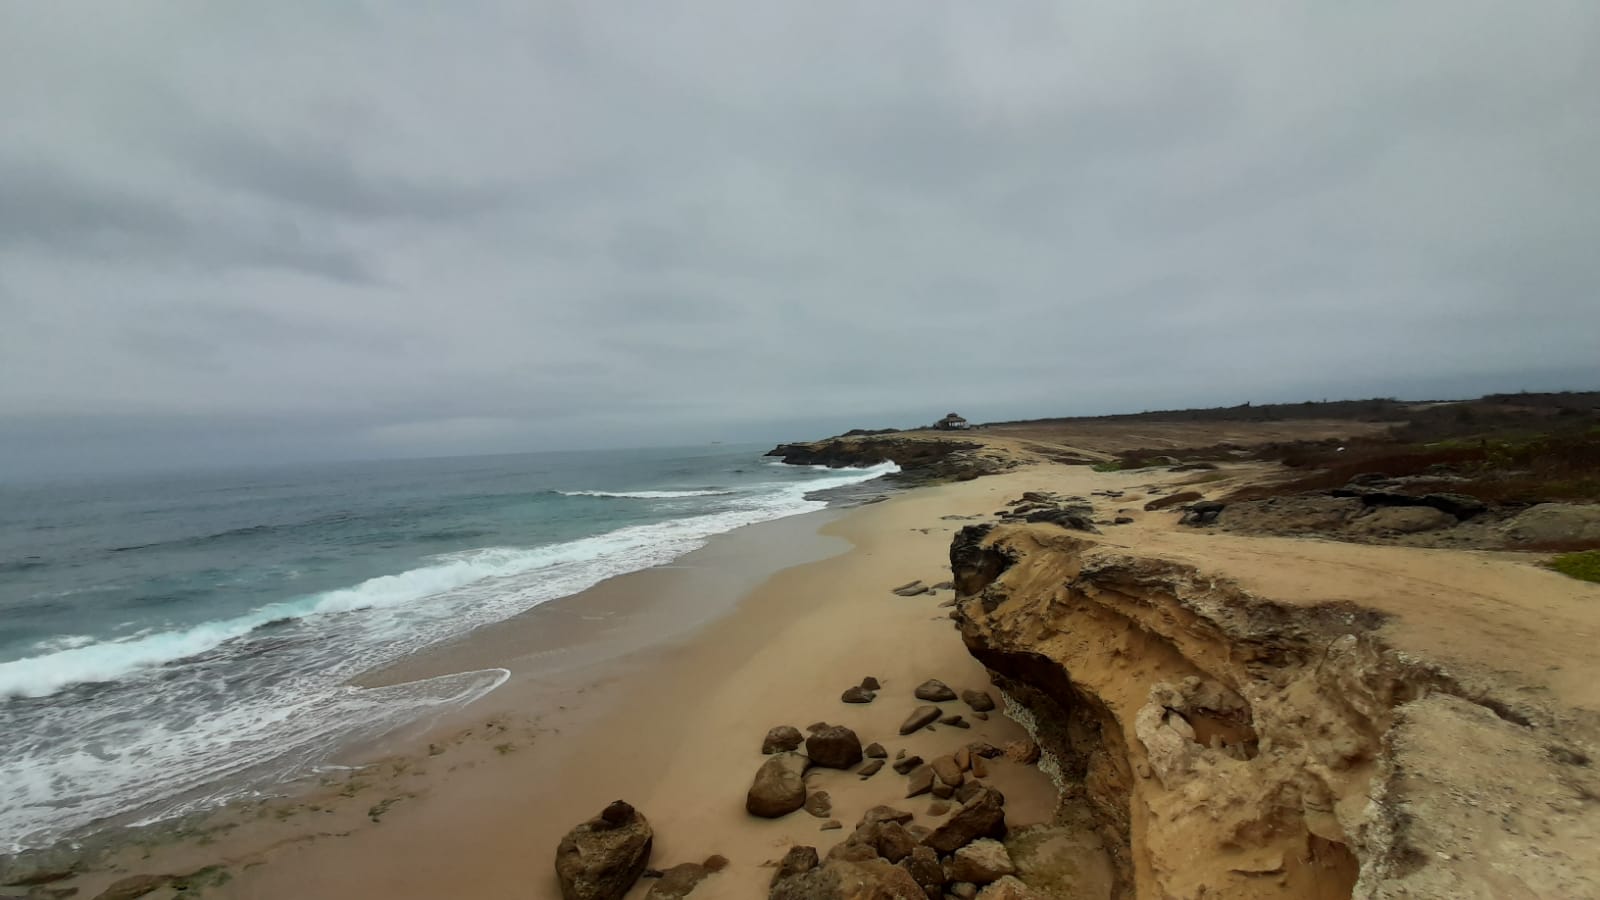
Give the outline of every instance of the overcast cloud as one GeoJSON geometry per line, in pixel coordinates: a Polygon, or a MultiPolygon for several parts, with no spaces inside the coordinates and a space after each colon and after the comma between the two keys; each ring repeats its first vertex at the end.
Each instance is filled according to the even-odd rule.
{"type": "Polygon", "coordinates": [[[847,427],[926,422],[952,409],[979,420],[1342,396],[1444,396],[1523,388],[1600,387],[1600,4],[1575,2],[1244,3],[642,2],[315,3],[8,3],[0,8],[0,462],[6,472],[810,437],[847,427]]]}

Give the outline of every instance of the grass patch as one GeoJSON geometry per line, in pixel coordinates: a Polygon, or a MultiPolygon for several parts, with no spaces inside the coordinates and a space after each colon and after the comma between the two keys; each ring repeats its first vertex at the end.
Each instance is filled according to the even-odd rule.
{"type": "Polygon", "coordinates": [[[1576,579],[1600,584],[1600,550],[1587,551],[1564,554],[1550,559],[1546,564],[1549,568],[1576,579]]]}

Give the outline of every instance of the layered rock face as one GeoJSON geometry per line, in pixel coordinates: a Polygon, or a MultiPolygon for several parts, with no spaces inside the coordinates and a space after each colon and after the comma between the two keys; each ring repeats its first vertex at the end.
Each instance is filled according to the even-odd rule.
{"type": "Polygon", "coordinates": [[[1587,755],[1541,727],[1537,708],[1460,685],[1447,673],[1384,645],[1379,614],[1350,605],[1301,606],[1259,597],[1184,565],[1146,558],[1045,526],[968,526],[952,542],[951,562],[958,593],[957,621],[968,649],[989,668],[1006,696],[1032,716],[1047,768],[1058,768],[1062,819],[1088,817],[1115,858],[1120,897],[1174,898],[1595,896],[1599,889],[1577,860],[1547,842],[1556,834],[1566,848],[1600,837],[1595,811],[1596,780],[1587,755]]]}

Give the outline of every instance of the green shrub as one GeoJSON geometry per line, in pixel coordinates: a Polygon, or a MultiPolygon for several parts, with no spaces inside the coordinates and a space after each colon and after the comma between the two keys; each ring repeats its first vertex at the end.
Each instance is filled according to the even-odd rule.
{"type": "Polygon", "coordinates": [[[1600,583],[1600,549],[1564,554],[1553,558],[1546,563],[1549,568],[1573,578],[1590,582],[1600,583]]]}

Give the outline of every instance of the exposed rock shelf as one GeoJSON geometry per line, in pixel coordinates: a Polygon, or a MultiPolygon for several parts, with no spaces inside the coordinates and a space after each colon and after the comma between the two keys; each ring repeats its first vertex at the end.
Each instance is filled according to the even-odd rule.
{"type": "Polygon", "coordinates": [[[1600,896],[1581,848],[1600,845],[1599,785],[1582,740],[1594,722],[1528,699],[1530,691],[1464,686],[1435,663],[1399,652],[1383,640],[1384,614],[1350,604],[1277,603],[1192,566],[1149,557],[1041,525],[963,528],[951,546],[959,628],[970,651],[994,673],[997,684],[1036,721],[1036,736],[1059,773],[1062,818],[1089,816],[1116,860],[1120,897],[1156,898],[1600,896]]]}
{"type": "Polygon", "coordinates": [[[983,442],[930,434],[898,434],[838,437],[817,441],[782,444],[765,454],[794,465],[820,465],[832,468],[865,467],[891,460],[902,468],[896,479],[906,482],[960,481],[1008,470],[1016,466],[1017,461],[1006,454],[991,449],[983,442]]]}

